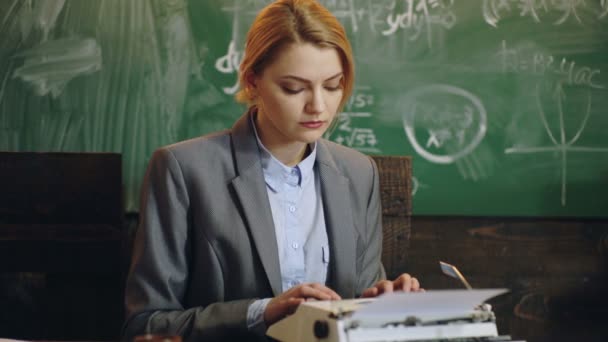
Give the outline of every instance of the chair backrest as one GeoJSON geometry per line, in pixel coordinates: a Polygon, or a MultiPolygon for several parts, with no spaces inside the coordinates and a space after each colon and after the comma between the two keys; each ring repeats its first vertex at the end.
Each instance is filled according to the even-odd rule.
{"type": "Polygon", "coordinates": [[[372,156],[378,166],[382,207],[383,241],[382,261],[389,279],[393,278],[407,270],[407,257],[411,228],[412,200],[412,181],[411,156],[372,156]]]}

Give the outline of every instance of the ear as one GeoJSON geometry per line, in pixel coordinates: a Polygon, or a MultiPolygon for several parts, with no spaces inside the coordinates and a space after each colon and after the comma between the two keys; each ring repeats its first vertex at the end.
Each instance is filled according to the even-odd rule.
{"type": "Polygon", "coordinates": [[[256,89],[256,77],[253,72],[252,73],[251,71],[246,74],[245,79],[246,83],[246,87],[250,89],[256,89]]]}

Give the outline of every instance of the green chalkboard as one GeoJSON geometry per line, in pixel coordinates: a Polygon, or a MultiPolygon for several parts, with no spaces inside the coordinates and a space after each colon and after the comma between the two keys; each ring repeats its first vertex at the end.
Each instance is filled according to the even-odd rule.
{"type": "MultiPolygon", "coordinates": [[[[423,215],[475,215],[608,217],[608,0],[323,0],[347,28],[356,55],[357,87],[330,139],[370,154],[412,155],[415,180],[413,213],[423,215]]],[[[123,153],[127,211],[137,211],[139,188],[148,158],[155,147],[229,127],[244,109],[233,100],[245,34],[257,11],[270,1],[262,0],[153,0],[115,1],[47,0],[36,1],[0,0],[0,150],[18,151],[102,151],[123,153]]]]}

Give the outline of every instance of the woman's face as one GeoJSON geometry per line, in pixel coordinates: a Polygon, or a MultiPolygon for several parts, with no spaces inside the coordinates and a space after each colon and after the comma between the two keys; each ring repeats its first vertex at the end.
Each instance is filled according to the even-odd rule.
{"type": "Polygon", "coordinates": [[[256,103],[258,107],[257,127],[262,141],[268,148],[301,142],[306,144],[313,142],[321,137],[328,128],[335,116],[343,95],[343,89],[342,85],[343,71],[338,51],[333,48],[321,48],[309,43],[294,43],[284,47],[277,55],[275,60],[265,68],[261,74],[254,76],[253,85],[257,96],[256,103]]]}

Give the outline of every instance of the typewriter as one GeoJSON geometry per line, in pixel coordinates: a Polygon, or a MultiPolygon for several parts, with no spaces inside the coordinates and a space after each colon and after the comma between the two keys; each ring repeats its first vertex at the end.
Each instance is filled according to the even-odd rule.
{"type": "Polygon", "coordinates": [[[390,293],[377,298],[330,301],[312,301],[301,304],[295,313],[272,325],[267,331],[267,335],[279,341],[302,341],[353,342],[390,341],[510,341],[509,336],[498,336],[494,315],[489,304],[480,304],[484,301],[507,291],[506,289],[481,289],[479,290],[444,290],[404,293],[390,293]]]}

